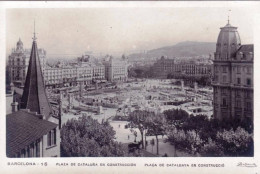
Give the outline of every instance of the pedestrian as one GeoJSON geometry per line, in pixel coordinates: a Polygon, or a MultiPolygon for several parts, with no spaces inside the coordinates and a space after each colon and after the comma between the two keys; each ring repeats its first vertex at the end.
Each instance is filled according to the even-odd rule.
{"type": "Polygon", "coordinates": [[[128,134],[128,141],[130,137],[128,134]]]}

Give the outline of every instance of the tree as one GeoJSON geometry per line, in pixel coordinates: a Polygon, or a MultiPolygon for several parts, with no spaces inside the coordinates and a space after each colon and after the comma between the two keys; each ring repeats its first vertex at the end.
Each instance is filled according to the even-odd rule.
{"type": "Polygon", "coordinates": [[[207,157],[215,157],[222,156],[224,155],[223,148],[220,144],[218,144],[210,138],[209,138],[207,143],[206,143],[201,147],[200,152],[201,155],[207,157]]]}
{"type": "Polygon", "coordinates": [[[172,110],[168,110],[164,111],[164,113],[166,120],[169,125],[173,125],[177,128],[181,128],[182,124],[186,121],[189,116],[189,114],[185,111],[181,109],[170,109],[172,110]]]}
{"type": "Polygon", "coordinates": [[[167,122],[167,141],[179,148],[189,151],[193,153],[199,152],[203,156],[253,156],[254,151],[253,144],[253,120],[250,118],[245,118],[241,120],[236,118],[224,118],[223,120],[213,119],[209,120],[207,116],[203,115],[199,115],[195,116],[191,115],[186,115],[180,110],[169,110],[164,112],[167,122]]]}
{"type": "Polygon", "coordinates": [[[132,68],[128,70],[128,73],[129,77],[136,77],[137,75],[133,68],[132,68]]]}
{"type": "Polygon", "coordinates": [[[131,129],[136,128],[140,131],[141,136],[142,148],[144,148],[144,138],[145,132],[147,129],[147,121],[148,115],[149,117],[152,113],[147,111],[137,110],[134,111],[129,114],[129,126],[131,129]]]}
{"type": "Polygon", "coordinates": [[[192,131],[187,131],[186,134],[186,139],[188,146],[189,151],[193,154],[197,154],[200,150],[201,146],[202,146],[203,142],[198,134],[195,130],[190,130],[192,131]]]}
{"type": "Polygon", "coordinates": [[[176,128],[171,127],[170,129],[167,129],[167,141],[176,146],[175,147],[175,148],[184,149],[188,150],[188,144],[186,140],[187,139],[186,134],[184,130],[179,130],[176,128]]]}
{"type": "Polygon", "coordinates": [[[115,132],[108,122],[104,122],[103,124],[98,123],[98,121],[93,119],[90,117],[83,116],[78,119],[79,120],[73,119],[68,120],[63,126],[61,130],[61,156],[66,157],[96,157],[103,156],[101,157],[120,156],[127,156],[127,148],[120,143],[114,141],[115,137],[115,132]]]}
{"type": "Polygon", "coordinates": [[[165,128],[166,120],[164,114],[158,114],[152,113],[152,115],[151,113],[147,119],[148,133],[155,136],[156,137],[157,151],[157,155],[159,155],[159,143],[158,136],[160,135],[164,135],[165,133],[165,128]]]}
{"type": "Polygon", "coordinates": [[[217,133],[216,143],[221,144],[224,150],[224,154],[228,156],[253,156],[253,139],[252,134],[250,134],[244,129],[240,127],[238,127],[235,131],[232,129],[228,130],[230,131],[225,130],[217,133]]]}
{"type": "Polygon", "coordinates": [[[144,78],[155,77],[154,71],[154,67],[149,65],[146,65],[142,66],[137,66],[130,68],[128,72],[129,76],[129,77],[140,78],[144,78]]]}
{"type": "Polygon", "coordinates": [[[152,154],[153,152],[153,147],[155,144],[155,142],[153,138],[151,141],[150,139],[150,143],[152,147],[152,154]]]}

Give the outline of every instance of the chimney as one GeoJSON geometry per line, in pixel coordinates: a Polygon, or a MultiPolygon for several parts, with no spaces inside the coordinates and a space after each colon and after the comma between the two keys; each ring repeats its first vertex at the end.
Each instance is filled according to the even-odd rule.
{"type": "Polygon", "coordinates": [[[14,84],[12,83],[10,83],[10,85],[12,93],[14,92],[14,84]]]}
{"type": "Polygon", "coordinates": [[[12,103],[11,104],[12,108],[12,112],[17,112],[18,110],[18,102],[14,102],[12,103]]]}
{"type": "Polygon", "coordinates": [[[41,107],[41,112],[39,114],[35,114],[40,116],[40,119],[46,120],[46,118],[44,114],[44,107],[41,107]]]}
{"type": "Polygon", "coordinates": [[[13,102],[11,104],[12,108],[12,112],[17,112],[18,110],[18,105],[19,105],[17,101],[16,103],[16,92],[15,91],[11,91],[13,92],[13,102]]]}

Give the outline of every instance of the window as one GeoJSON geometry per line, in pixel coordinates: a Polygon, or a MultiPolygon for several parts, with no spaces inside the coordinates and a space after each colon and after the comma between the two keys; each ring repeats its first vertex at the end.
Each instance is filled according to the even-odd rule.
{"type": "Polygon", "coordinates": [[[227,71],[227,67],[225,66],[223,66],[223,73],[226,73],[227,71]]]}
{"type": "Polygon", "coordinates": [[[226,83],[226,76],[223,76],[223,83],[226,83]]]}
{"type": "Polygon", "coordinates": [[[29,152],[30,149],[28,145],[26,148],[26,157],[31,157],[29,156],[30,154],[30,150],[29,152]]]}
{"type": "Polygon", "coordinates": [[[35,145],[31,144],[28,149],[29,155],[28,153],[28,157],[34,157],[34,146],[35,145]]]}
{"type": "Polygon", "coordinates": [[[241,92],[238,90],[235,91],[235,96],[238,97],[242,96],[241,95],[241,92]]]}
{"type": "Polygon", "coordinates": [[[227,106],[227,103],[225,98],[223,98],[222,103],[223,106],[227,106]]]}
{"type": "Polygon", "coordinates": [[[240,108],[241,106],[241,101],[239,100],[237,100],[235,104],[236,107],[240,108]]]}
{"type": "Polygon", "coordinates": [[[247,98],[251,98],[251,93],[248,91],[246,91],[245,96],[247,98]]]}
{"type": "Polygon", "coordinates": [[[50,131],[47,136],[47,145],[50,146],[51,146],[51,131],[50,131]]]}
{"type": "Polygon", "coordinates": [[[249,87],[251,84],[251,79],[249,78],[247,78],[247,81],[246,83],[249,87]]]}
{"type": "Polygon", "coordinates": [[[21,157],[22,158],[26,157],[26,152],[24,148],[21,152],[20,158],[21,157]]]}
{"type": "Polygon", "coordinates": [[[218,81],[218,77],[219,76],[215,75],[215,81],[218,81]]]}
{"type": "Polygon", "coordinates": [[[241,81],[241,79],[239,78],[237,78],[237,84],[240,85],[241,81]]]}
{"type": "Polygon", "coordinates": [[[57,145],[56,144],[56,129],[54,129],[53,132],[53,144],[57,145]]]}
{"type": "Polygon", "coordinates": [[[246,108],[247,110],[251,110],[251,102],[246,102],[246,108]]]}
{"type": "Polygon", "coordinates": [[[247,67],[246,70],[247,70],[247,74],[251,74],[251,67],[247,67]]]}
{"type": "Polygon", "coordinates": [[[56,129],[54,129],[50,131],[47,135],[47,146],[51,146],[56,145],[56,129]]]}
{"type": "Polygon", "coordinates": [[[215,70],[214,68],[216,74],[218,71],[218,66],[215,66],[215,70]]]}
{"type": "Polygon", "coordinates": [[[40,140],[37,140],[36,143],[36,157],[40,157],[40,140]]]}
{"type": "Polygon", "coordinates": [[[240,74],[241,72],[241,67],[238,66],[237,69],[237,74],[240,74]]]}

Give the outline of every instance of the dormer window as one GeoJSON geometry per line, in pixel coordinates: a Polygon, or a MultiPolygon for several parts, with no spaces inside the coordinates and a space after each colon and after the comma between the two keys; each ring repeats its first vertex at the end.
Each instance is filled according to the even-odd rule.
{"type": "Polygon", "coordinates": [[[243,59],[246,59],[246,54],[244,52],[243,57],[243,59]]]}

